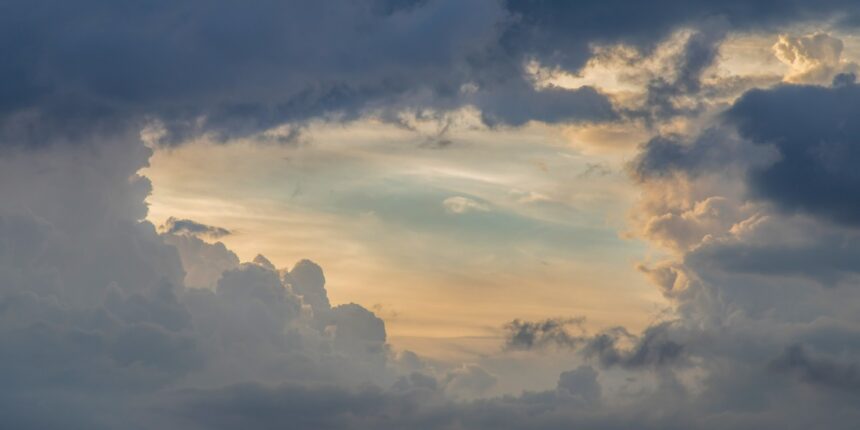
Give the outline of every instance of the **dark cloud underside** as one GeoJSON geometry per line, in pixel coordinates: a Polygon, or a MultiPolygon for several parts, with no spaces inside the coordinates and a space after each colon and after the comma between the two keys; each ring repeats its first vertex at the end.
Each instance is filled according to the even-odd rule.
{"type": "MultiPolygon", "coordinates": [[[[64,140],[83,139],[88,133],[132,126],[157,117],[166,126],[165,142],[177,142],[203,132],[220,139],[249,135],[285,123],[330,116],[347,119],[371,112],[393,112],[403,108],[444,110],[470,104],[482,110],[488,123],[521,124],[529,120],[556,122],[611,120],[617,116],[606,98],[592,89],[536,91],[523,76],[522,66],[530,57],[578,71],[590,54],[590,43],[624,42],[647,48],[680,27],[717,21],[727,28],[753,29],[815,19],[854,16],[856,3],[843,1],[805,2],[757,2],[661,1],[656,4],[624,1],[553,2],[549,1],[392,1],[366,0],[336,4],[308,1],[212,2],[160,0],[138,4],[86,0],[82,2],[10,0],[0,5],[0,122],[4,144],[43,144],[62,135],[64,140]],[[476,93],[462,91],[466,84],[478,87],[476,93]]],[[[695,75],[713,59],[712,31],[706,38],[694,40],[679,83],[655,83],[654,96],[658,98],[696,85],[695,75]]]]}

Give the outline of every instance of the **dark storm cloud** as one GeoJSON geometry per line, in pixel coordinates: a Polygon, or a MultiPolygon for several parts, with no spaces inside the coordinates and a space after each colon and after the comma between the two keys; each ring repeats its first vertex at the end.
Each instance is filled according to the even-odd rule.
{"type": "MultiPolygon", "coordinates": [[[[686,264],[702,268],[713,268],[734,273],[790,277],[798,277],[815,281],[825,286],[835,286],[841,281],[850,279],[860,273],[857,262],[860,257],[860,238],[853,232],[821,230],[809,235],[815,239],[787,244],[783,243],[733,242],[715,242],[704,244],[686,255],[686,264]]],[[[805,229],[810,230],[814,227],[806,225],[805,229]]]]}
{"type": "Polygon", "coordinates": [[[729,121],[736,124],[741,135],[759,145],[775,147],[779,154],[779,159],[771,165],[750,171],[749,182],[754,196],[772,202],[785,211],[801,211],[851,225],[860,225],[860,201],[856,197],[860,184],[860,171],[856,168],[860,160],[860,146],[856,143],[860,132],[860,87],[847,81],[835,87],[801,86],[784,86],[769,90],[753,90],[744,95],[726,114],[729,121]]]}
{"type": "Polygon", "coordinates": [[[701,171],[707,171],[727,166],[734,162],[736,153],[732,149],[728,138],[723,130],[711,129],[705,131],[690,142],[679,136],[667,135],[654,137],[640,147],[640,153],[627,165],[631,174],[637,181],[644,181],[655,178],[670,176],[675,173],[681,172],[694,177],[701,171]]]}
{"type": "MultiPolygon", "coordinates": [[[[511,50],[539,56],[546,64],[559,65],[570,70],[578,70],[590,56],[589,43],[621,42],[647,49],[652,47],[671,32],[683,26],[701,27],[702,23],[717,20],[724,22],[727,29],[744,30],[766,30],[789,23],[838,17],[847,25],[860,11],[856,3],[845,0],[828,0],[815,2],[798,0],[786,1],[770,0],[753,2],[742,0],[715,1],[707,0],[661,0],[646,2],[622,0],[591,0],[571,2],[560,0],[506,0],[505,5],[519,20],[507,29],[503,42],[511,50]]],[[[689,58],[687,71],[694,72],[713,55],[706,49],[689,58]]]]}
{"type": "Polygon", "coordinates": [[[218,139],[246,136],[280,125],[324,117],[348,120],[367,113],[426,108],[443,110],[475,104],[490,124],[521,124],[530,120],[553,122],[612,120],[618,116],[605,96],[590,88],[535,90],[523,75],[523,63],[531,58],[577,71],[590,55],[590,43],[624,42],[647,48],[683,25],[708,29],[690,40],[676,80],[657,80],[651,83],[654,109],[672,112],[668,96],[697,89],[700,72],[712,62],[722,31],[713,31],[715,21],[727,30],[826,18],[856,8],[854,2],[721,2],[664,0],[653,4],[615,0],[574,2],[531,1],[371,0],[333,4],[310,1],[213,2],[160,0],[139,4],[87,0],[82,2],[11,0],[0,5],[0,121],[3,144],[32,144],[55,140],[79,140],[96,131],[104,134],[159,118],[165,127],[164,142],[176,142],[204,133],[218,139]],[[464,85],[475,85],[476,91],[463,91],[464,85]]]}
{"type": "Polygon", "coordinates": [[[522,123],[524,113],[495,103],[512,104],[522,100],[538,110],[535,118],[550,121],[611,118],[612,111],[604,97],[593,91],[538,92],[527,87],[519,65],[497,51],[498,32],[509,17],[497,2],[490,0],[465,3],[447,0],[398,2],[365,0],[334,5],[312,1],[213,2],[159,1],[138,5],[116,2],[9,1],[0,6],[0,49],[4,60],[0,68],[0,113],[4,144],[41,142],[60,134],[66,139],[83,138],[87,133],[139,125],[152,117],[163,121],[169,143],[206,132],[218,139],[245,136],[285,123],[327,116],[348,120],[367,112],[404,108],[450,108],[472,103],[498,109],[492,114],[496,121],[522,123]],[[461,94],[461,86],[475,81],[481,85],[475,101],[461,94]]]}
{"type": "Polygon", "coordinates": [[[841,361],[831,358],[816,356],[812,354],[802,345],[797,344],[787,347],[783,353],[770,363],[770,368],[775,371],[791,373],[806,383],[849,392],[856,395],[860,393],[860,366],[856,363],[841,361]]]}
{"type": "Polygon", "coordinates": [[[747,172],[746,180],[751,198],[770,202],[783,211],[807,213],[842,224],[854,226],[860,224],[860,201],[853,197],[860,188],[860,174],[856,168],[860,158],[860,147],[856,143],[860,128],[856,119],[860,113],[860,88],[849,73],[837,76],[832,87],[797,85],[784,85],[769,89],[755,89],[744,94],[723,116],[723,126],[711,128],[691,139],[669,136],[659,136],[647,142],[630,166],[633,176],[641,181],[681,172],[691,177],[740,166],[747,172]]]}

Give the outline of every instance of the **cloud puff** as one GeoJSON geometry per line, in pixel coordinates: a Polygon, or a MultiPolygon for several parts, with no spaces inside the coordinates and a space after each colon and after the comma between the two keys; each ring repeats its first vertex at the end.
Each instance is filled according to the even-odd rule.
{"type": "Polygon", "coordinates": [[[230,231],[224,228],[202,224],[188,219],[178,219],[174,217],[169,217],[162,226],[159,227],[159,231],[165,234],[202,236],[215,239],[231,234],[230,231]]]}
{"type": "Polygon", "coordinates": [[[837,73],[843,73],[856,72],[858,68],[856,64],[845,61],[842,57],[844,46],[843,41],[822,32],[803,36],[780,35],[779,40],[773,47],[774,53],[779,60],[790,67],[790,71],[785,77],[785,81],[795,83],[814,83],[825,84],[830,82],[837,73]]]}

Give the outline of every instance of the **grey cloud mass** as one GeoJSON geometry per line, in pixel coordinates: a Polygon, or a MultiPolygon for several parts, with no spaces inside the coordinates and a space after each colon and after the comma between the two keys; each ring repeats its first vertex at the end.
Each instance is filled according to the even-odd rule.
{"type": "Polygon", "coordinates": [[[156,1],[137,6],[121,2],[11,1],[0,4],[0,51],[5,59],[0,69],[0,121],[4,146],[80,140],[94,132],[107,133],[155,120],[161,123],[160,141],[173,144],[201,134],[222,140],[254,134],[284,124],[322,117],[348,119],[375,112],[385,117],[400,109],[450,109],[465,105],[476,105],[490,124],[521,124],[529,120],[553,122],[613,120],[617,115],[608,99],[592,88],[535,90],[524,77],[522,66],[529,57],[576,72],[590,55],[590,43],[627,43],[647,49],[679,27],[704,25],[708,29],[691,40],[677,80],[653,82],[654,108],[667,109],[665,97],[679,91],[695,90],[701,70],[713,61],[715,44],[724,30],[713,31],[715,20],[725,29],[770,28],[781,24],[836,18],[848,25],[857,12],[854,2],[832,0],[823,2],[667,1],[647,5],[630,2],[476,1],[465,4],[453,0],[411,1],[365,0],[336,5],[302,0],[243,3],[230,2],[156,1]]]}
{"type": "Polygon", "coordinates": [[[748,189],[751,197],[767,201],[788,212],[801,212],[824,217],[843,224],[856,225],[860,216],[860,210],[851,195],[860,185],[854,164],[857,150],[854,144],[858,131],[855,120],[860,104],[860,90],[851,75],[837,75],[833,87],[805,85],[783,85],[770,89],[757,89],[747,92],[723,114],[725,125],[709,129],[687,142],[674,136],[658,136],[646,143],[630,167],[638,179],[671,175],[680,172],[690,176],[741,165],[747,168],[748,189]]]}
{"type": "Polygon", "coordinates": [[[785,86],[770,90],[754,90],[744,95],[727,113],[729,120],[736,125],[742,135],[758,145],[772,145],[779,152],[779,160],[768,166],[750,172],[751,191],[758,197],[769,200],[785,210],[806,212],[830,218],[841,223],[856,224],[860,221],[860,207],[852,196],[860,185],[860,174],[855,167],[860,153],[857,148],[856,141],[860,127],[855,119],[860,112],[860,88],[850,79],[840,76],[836,83],[845,82],[831,88],[815,86],[785,86]]]}

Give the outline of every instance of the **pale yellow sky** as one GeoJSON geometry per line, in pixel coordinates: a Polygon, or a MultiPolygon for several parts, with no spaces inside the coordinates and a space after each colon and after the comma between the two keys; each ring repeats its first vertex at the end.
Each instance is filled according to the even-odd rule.
{"type": "Polygon", "coordinates": [[[225,145],[202,142],[156,151],[144,174],[153,181],[149,219],[157,225],[172,216],[227,228],[235,233],[220,239],[246,262],[260,252],[280,267],[288,267],[304,257],[318,262],[326,272],[329,293],[334,303],[357,302],[374,309],[386,322],[393,346],[418,350],[425,355],[444,355],[443,348],[436,348],[425,338],[452,338],[497,336],[502,325],[512,319],[585,316],[594,328],[620,324],[639,329],[653,320],[665,304],[634,267],[648,252],[642,244],[618,237],[625,224],[625,211],[634,197],[623,171],[624,157],[618,153],[585,154],[573,144],[568,130],[537,125],[509,130],[476,130],[466,127],[449,132],[453,145],[441,150],[424,148],[417,133],[372,121],[343,125],[318,124],[305,132],[310,142],[295,147],[244,142],[225,145]],[[444,206],[447,198],[481,202],[481,210],[453,212],[444,206]]]}

